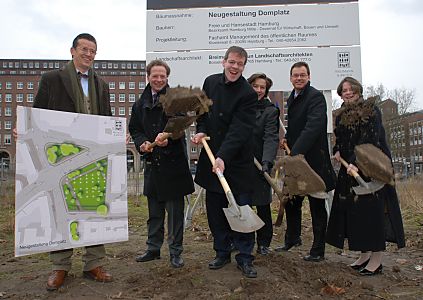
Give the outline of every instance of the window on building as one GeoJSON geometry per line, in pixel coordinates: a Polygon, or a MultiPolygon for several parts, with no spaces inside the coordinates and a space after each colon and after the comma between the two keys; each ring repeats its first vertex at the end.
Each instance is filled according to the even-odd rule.
{"type": "Polygon", "coordinates": [[[113,93],[111,94],[110,95],[110,102],[115,102],[115,94],[113,93]]]}
{"type": "Polygon", "coordinates": [[[116,63],[114,63],[113,66],[114,69],[118,69],[118,64],[116,63]]]}
{"type": "Polygon", "coordinates": [[[34,86],[34,83],[32,82],[27,82],[27,89],[28,89],[32,90],[34,86]]]}
{"type": "Polygon", "coordinates": [[[131,63],[127,63],[127,69],[131,69],[131,63]]]}
{"type": "Polygon", "coordinates": [[[23,82],[17,82],[17,89],[23,89],[23,85],[24,86],[23,82]]]}
{"type": "Polygon", "coordinates": [[[6,145],[10,145],[11,143],[11,134],[4,134],[4,144],[6,145]]]}
{"type": "Polygon", "coordinates": [[[128,109],[128,115],[131,116],[132,110],[133,109],[128,109]]]}
{"type": "Polygon", "coordinates": [[[125,116],[125,107],[119,107],[119,116],[125,116]]]}
{"type": "Polygon", "coordinates": [[[133,69],[137,69],[137,64],[135,63],[133,63],[132,67],[133,69]]]}
{"type": "Polygon", "coordinates": [[[145,82],[139,82],[139,89],[144,89],[145,87],[145,82]]]}
{"type": "Polygon", "coordinates": [[[35,68],[39,68],[40,66],[39,62],[35,62],[35,68]]]}
{"type": "Polygon", "coordinates": [[[97,69],[99,68],[99,64],[98,63],[94,63],[94,68],[97,69]]]}
{"type": "Polygon", "coordinates": [[[4,61],[3,64],[3,68],[7,68],[7,62],[4,61]]]}
{"type": "Polygon", "coordinates": [[[12,121],[8,120],[4,122],[4,128],[5,130],[9,130],[12,129],[12,121]]]}
{"type": "Polygon", "coordinates": [[[126,87],[125,83],[126,82],[119,82],[119,89],[125,89],[125,85],[126,87]]]}
{"type": "Polygon", "coordinates": [[[129,83],[128,86],[129,84],[129,89],[135,89],[135,82],[129,82],[129,83]]]}
{"type": "Polygon", "coordinates": [[[13,68],[13,62],[9,62],[9,68],[13,68]]]}
{"type": "Polygon", "coordinates": [[[112,69],[112,63],[108,63],[108,69],[112,69]]]}
{"type": "Polygon", "coordinates": [[[197,147],[191,147],[191,153],[197,153],[197,147]]]}
{"type": "Polygon", "coordinates": [[[46,62],[43,63],[43,67],[45,70],[48,66],[48,63],[46,62]]]}
{"type": "Polygon", "coordinates": [[[28,64],[30,69],[34,68],[33,67],[33,62],[29,62],[29,64],[28,64]]]}
{"type": "Polygon", "coordinates": [[[129,102],[135,102],[135,98],[136,100],[135,95],[135,94],[129,94],[129,102]]]}
{"type": "Polygon", "coordinates": [[[24,95],[20,93],[18,94],[16,94],[16,102],[23,102],[24,95]]]}
{"type": "Polygon", "coordinates": [[[125,94],[119,94],[119,102],[125,102],[126,99],[125,94]]]}
{"type": "Polygon", "coordinates": [[[121,66],[122,69],[126,69],[126,64],[124,63],[122,63],[121,66]]]}
{"type": "Polygon", "coordinates": [[[59,62],[55,62],[54,64],[54,68],[58,69],[60,67],[59,62]]]}
{"type": "Polygon", "coordinates": [[[6,106],[8,107],[5,107],[5,114],[3,115],[8,116],[12,116],[12,108],[10,106],[6,106]]]}
{"type": "Polygon", "coordinates": [[[111,107],[111,110],[112,116],[115,116],[115,107],[111,107]]]}
{"type": "Polygon", "coordinates": [[[12,83],[10,82],[6,82],[6,89],[12,89],[12,83]]]}
{"type": "Polygon", "coordinates": [[[115,89],[115,82],[109,82],[109,89],[115,89]]]}
{"type": "Polygon", "coordinates": [[[28,94],[27,95],[27,102],[32,103],[34,100],[34,94],[30,93],[28,94]]]}
{"type": "Polygon", "coordinates": [[[106,69],[107,65],[106,63],[102,63],[102,69],[106,69]]]}
{"type": "Polygon", "coordinates": [[[12,102],[12,94],[6,94],[5,97],[5,102],[12,102]]]}
{"type": "Polygon", "coordinates": [[[19,68],[20,65],[19,62],[15,62],[14,64],[15,68],[19,68]]]}
{"type": "Polygon", "coordinates": [[[0,104],[2,101],[2,94],[0,94],[0,104]]]}

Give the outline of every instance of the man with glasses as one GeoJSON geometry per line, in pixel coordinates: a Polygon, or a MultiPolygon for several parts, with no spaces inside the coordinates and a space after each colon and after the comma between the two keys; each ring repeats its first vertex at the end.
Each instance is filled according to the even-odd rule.
{"type": "MultiPolygon", "coordinates": [[[[42,75],[38,91],[34,103],[34,108],[39,108],[70,112],[110,116],[111,112],[108,85],[96,74],[92,68],[97,49],[97,44],[95,38],[91,35],[87,33],[81,33],[74,39],[70,52],[72,56],[72,60],[62,69],[49,72],[42,75]]],[[[85,247],[86,252],[82,258],[84,262],[84,269],[83,273],[85,277],[102,282],[107,282],[112,281],[112,276],[104,270],[102,266],[105,255],[105,249],[104,245],[95,245],[93,246],[85,247]]],[[[56,290],[63,285],[65,278],[71,267],[71,257],[73,253],[73,249],[68,249],[51,252],[50,259],[53,264],[53,270],[48,279],[47,286],[47,290],[51,291],[56,290]]]]}
{"type": "Polygon", "coordinates": [[[191,140],[198,145],[205,136],[210,136],[210,147],[216,158],[216,163],[212,166],[205,151],[201,151],[197,167],[195,182],[206,189],[206,204],[208,221],[214,240],[215,259],[209,263],[209,269],[219,269],[231,262],[231,240],[239,252],[235,257],[239,268],[246,277],[252,278],[258,275],[252,264],[254,257],[251,253],[254,246],[254,233],[241,233],[232,231],[222,209],[228,206],[228,201],[216,175],[217,169],[223,173],[227,180],[236,200],[239,205],[251,204],[252,198],[252,187],[249,183],[254,174],[252,135],[256,116],[257,94],[242,75],[247,59],[247,52],[241,47],[233,46],[226,51],[222,64],[224,69],[222,73],[211,75],[205,79],[203,89],[207,95],[213,102],[210,112],[199,118],[197,124],[197,133],[191,140]]]}
{"type": "MultiPolygon", "coordinates": [[[[294,88],[290,96],[287,101],[288,113],[288,128],[283,142],[286,142],[291,151],[292,156],[302,154],[310,166],[323,180],[326,186],[326,192],[335,188],[335,173],[331,164],[328,145],[327,134],[327,114],[326,101],[322,93],[310,85],[310,70],[308,64],[304,62],[298,62],[292,65],[290,72],[290,80],[294,88]]],[[[304,256],[304,260],[314,262],[318,262],[324,260],[325,244],[325,238],[327,223],[327,214],[324,200],[308,196],[312,218],[313,236],[313,243],[309,255],[304,256]]],[[[294,246],[301,246],[301,209],[304,196],[296,196],[288,202],[285,208],[287,225],[285,235],[285,245],[274,250],[278,251],[287,251],[294,246]]]]}

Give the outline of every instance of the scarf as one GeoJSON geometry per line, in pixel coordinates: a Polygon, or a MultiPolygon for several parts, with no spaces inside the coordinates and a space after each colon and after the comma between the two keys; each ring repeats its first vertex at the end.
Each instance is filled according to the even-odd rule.
{"type": "MultiPolygon", "coordinates": [[[[75,101],[75,112],[80,113],[88,114],[88,112],[85,104],[84,95],[80,81],[80,80],[76,72],[76,68],[72,60],[64,68],[68,74],[71,81],[73,94],[75,101]]],[[[90,114],[97,115],[99,114],[99,109],[97,96],[96,92],[96,88],[94,74],[93,70],[90,67],[88,74],[88,95],[90,102],[90,114]]]]}

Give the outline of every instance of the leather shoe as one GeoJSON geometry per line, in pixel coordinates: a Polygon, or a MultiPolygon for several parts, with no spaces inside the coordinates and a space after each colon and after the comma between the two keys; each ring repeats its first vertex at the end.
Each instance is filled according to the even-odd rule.
{"type": "Polygon", "coordinates": [[[148,250],[141,255],[137,256],[135,260],[138,262],[146,262],[151,261],[156,259],[160,259],[160,252],[156,252],[148,250]]]}
{"type": "Polygon", "coordinates": [[[244,263],[236,265],[238,266],[236,267],[241,270],[243,275],[248,278],[256,278],[257,276],[257,272],[256,270],[251,263],[244,263]]]}
{"type": "Polygon", "coordinates": [[[361,264],[355,265],[350,265],[351,268],[355,270],[360,271],[360,270],[365,268],[365,267],[368,263],[370,259],[367,260],[361,264]]]}
{"type": "Polygon", "coordinates": [[[83,272],[84,277],[100,282],[111,282],[113,279],[111,274],[104,270],[105,269],[101,266],[99,266],[91,270],[83,272]]]}
{"type": "Polygon", "coordinates": [[[373,276],[379,274],[383,273],[382,272],[383,267],[382,264],[375,270],[374,271],[370,271],[365,268],[359,271],[359,274],[365,276],[373,276]]]}
{"type": "Polygon", "coordinates": [[[303,258],[305,261],[314,262],[319,262],[324,260],[324,256],[316,255],[317,256],[313,255],[308,255],[303,257],[303,258]]]}
{"type": "Polygon", "coordinates": [[[302,245],[302,241],[300,240],[296,241],[298,242],[292,243],[286,243],[284,244],[286,245],[275,248],[275,251],[280,252],[287,251],[291,249],[293,247],[298,247],[302,245]]]}
{"type": "Polygon", "coordinates": [[[54,291],[60,288],[63,284],[66,276],[67,276],[67,272],[63,270],[54,270],[49,276],[47,283],[46,288],[48,291],[54,291]]]}
{"type": "Polygon", "coordinates": [[[170,258],[170,262],[172,266],[172,267],[176,268],[180,268],[184,266],[184,262],[183,258],[179,255],[171,255],[170,258]]]}
{"type": "Polygon", "coordinates": [[[270,247],[262,246],[258,246],[257,249],[257,254],[266,255],[270,254],[272,251],[270,247]]]}
{"type": "Polygon", "coordinates": [[[227,264],[231,262],[231,261],[230,257],[216,257],[215,259],[210,262],[208,266],[210,270],[211,269],[219,269],[226,265],[227,264]]]}

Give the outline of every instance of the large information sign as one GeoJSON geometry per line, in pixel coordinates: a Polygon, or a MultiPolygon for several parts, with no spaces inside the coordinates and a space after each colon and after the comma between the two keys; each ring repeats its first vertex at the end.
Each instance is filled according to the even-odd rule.
{"type": "Polygon", "coordinates": [[[16,160],[15,246],[15,255],[18,256],[78,247],[122,241],[128,241],[126,152],[125,137],[126,119],[122,118],[71,113],[17,106],[17,128],[18,134],[16,160]]]}
{"type": "Polygon", "coordinates": [[[345,1],[339,0],[329,1],[285,0],[234,0],[230,1],[214,0],[147,0],[147,62],[157,58],[167,61],[172,69],[171,85],[201,86],[203,81],[208,75],[222,71],[222,61],[224,52],[231,46],[241,46],[247,50],[249,57],[244,73],[245,77],[256,72],[264,72],[272,78],[274,83],[273,91],[292,89],[289,79],[289,70],[292,64],[298,61],[306,61],[311,67],[311,79],[313,86],[321,90],[335,90],[342,78],[352,76],[361,81],[361,68],[358,1],[345,1]]]}
{"type": "Polygon", "coordinates": [[[360,45],[358,19],[358,3],[344,3],[336,5],[329,4],[313,5],[286,5],[264,6],[200,9],[147,11],[147,51],[191,50],[216,49],[228,48],[234,44],[246,48],[271,48],[338,45],[360,45]]]}

